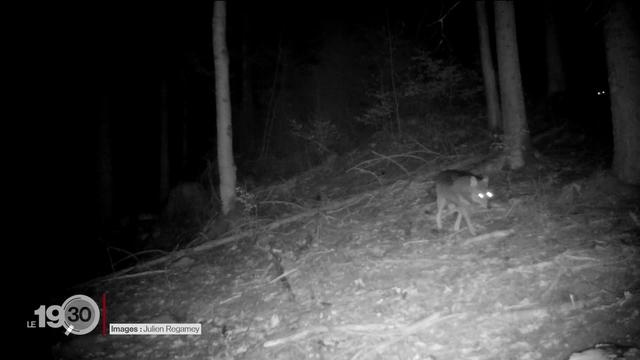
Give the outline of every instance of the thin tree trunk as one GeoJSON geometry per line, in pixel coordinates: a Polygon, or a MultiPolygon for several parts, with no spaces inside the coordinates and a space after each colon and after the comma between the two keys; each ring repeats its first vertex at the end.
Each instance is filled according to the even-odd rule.
{"type": "Polygon", "coordinates": [[[180,72],[180,80],[182,88],[182,115],[180,127],[180,170],[182,174],[186,173],[189,165],[189,122],[189,97],[188,93],[189,89],[187,76],[183,68],[180,72]]]}
{"type": "Polygon", "coordinates": [[[558,34],[555,16],[553,9],[553,2],[550,0],[545,0],[545,34],[547,82],[546,105],[546,116],[555,126],[560,124],[559,118],[563,115],[562,112],[564,107],[566,87],[565,74],[562,61],[558,39],[558,34]]]}
{"type": "Polygon", "coordinates": [[[215,80],[216,113],[217,135],[217,144],[218,164],[220,183],[219,187],[222,206],[222,214],[227,215],[232,209],[235,202],[235,195],[236,175],[233,157],[232,136],[231,113],[229,78],[229,62],[226,41],[226,3],[223,1],[214,1],[213,22],[212,26],[213,30],[213,52],[214,58],[215,80]]]}
{"type": "Polygon", "coordinates": [[[631,0],[613,0],[604,25],[604,32],[608,70],[608,80],[610,89],[611,109],[614,143],[613,172],[622,181],[633,184],[640,184],[640,37],[638,33],[637,20],[633,18],[633,7],[638,5],[631,0]]]}
{"type": "Polygon", "coordinates": [[[486,103],[487,109],[488,127],[490,131],[495,132],[501,128],[500,107],[496,77],[493,63],[486,10],[486,0],[476,1],[476,8],[479,38],[479,44],[481,56],[482,71],[484,82],[486,103]]]}
{"type": "Polygon", "coordinates": [[[283,52],[282,45],[282,34],[280,34],[280,39],[278,45],[278,52],[274,72],[274,76],[270,93],[270,96],[267,108],[267,118],[264,127],[260,155],[261,160],[268,155],[271,138],[271,133],[276,114],[276,109],[278,86],[278,79],[281,72],[283,52]]]}
{"type": "Polygon", "coordinates": [[[394,113],[396,121],[396,127],[398,135],[402,135],[402,124],[399,112],[399,103],[395,80],[395,76],[393,56],[393,48],[392,37],[389,20],[388,11],[387,12],[387,34],[389,53],[389,66],[390,80],[394,105],[394,113]]]}
{"type": "Polygon", "coordinates": [[[565,73],[564,72],[558,39],[558,34],[557,27],[553,10],[553,3],[549,0],[545,0],[545,39],[546,55],[547,79],[547,95],[552,96],[556,94],[564,92],[566,89],[565,73]]]}
{"type": "Polygon", "coordinates": [[[514,3],[510,1],[496,1],[494,5],[496,28],[496,42],[500,87],[503,126],[505,130],[505,135],[507,158],[511,169],[516,169],[525,165],[525,155],[530,147],[530,141],[525,109],[520,70],[516,30],[514,3]]]}
{"type": "Polygon", "coordinates": [[[99,206],[99,224],[103,229],[108,225],[112,218],[113,214],[113,189],[112,166],[112,156],[109,111],[108,97],[105,94],[101,99],[99,119],[99,143],[98,164],[99,186],[98,198],[99,206]]]}
{"type": "Polygon", "coordinates": [[[161,86],[161,118],[160,141],[160,173],[159,196],[160,203],[164,201],[168,198],[170,184],[169,163],[169,133],[168,94],[168,85],[166,80],[163,80],[161,86]]]}

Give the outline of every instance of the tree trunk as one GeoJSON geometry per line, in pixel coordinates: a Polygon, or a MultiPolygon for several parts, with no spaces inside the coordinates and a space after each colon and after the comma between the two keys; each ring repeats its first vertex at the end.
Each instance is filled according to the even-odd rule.
{"type": "Polygon", "coordinates": [[[219,187],[222,206],[222,214],[227,215],[232,209],[235,202],[235,196],[236,174],[233,156],[232,139],[231,112],[229,80],[229,62],[226,44],[226,3],[223,1],[214,1],[214,5],[212,25],[213,31],[213,47],[215,78],[216,113],[217,135],[217,144],[218,164],[220,183],[219,187]]]}
{"type": "Polygon", "coordinates": [[[545,0],[545,38],[546,58],[547,84],[546,105],[547,117],[553,124],[558,125],[559,121],[557,120],[564,106],[566,87],[565,75],[563,67],[559,44],[557,27],[553,10],[553,4],[551,0],[545,0]]]}
{"type": "Polygon", "coordinates": [[[99,115],[99,142],[98,165],[99,187],[98,197],[99,207],[99,224],[102,230],[107,226],[112,219],[113,213],[113,189],[112,166],[111,136],[110,131],[109,108],[107,95],[103,95],[101,99],[101,111],[99,115]]]}
{"type": "Polygon", "coordinates": [[[187,173],[189,165],[189,105],[189,83],[184,69],[181,69],[179,75],[182,91],[181,90],[182,96],[181,102],[182,112],[180,127],[180,170],[181,174],[187,173]]]}
{"type": "Polygon", "coordinates": [[[565,77],[559,45],[557,27],[553,10],[553,3],[549,0],[545,0],[545,41],[546,55],[547,77],[547,95],[551,95],[566,91],[565,77]]]}
{"type": "Polygon", "coordinates": [[[530,141],[525,109],[520,70],[516,30],[514,6],[513,2],[507,1],[497,1],[494,3],[495,11],[497,59],[498,61],[499,83],[501,99],[503,127],[505,131],[506,155],[511,169],[516,169],[524,166],[526,154],[530,147],[530,141]]]}
{"type": "Polygon", "coordinates": [[[278,49],[274,72],[273,79],[268,102],[266,116],[266,120],[263,129],[261,148],[259,158],[263,159],[267,157],[270,150],[270,146],[272,135],[273,124],[276,118],[279,87],[278,82],[282,79],[279,79],[281,73],[285,73],[284,70],[283,50],[282,39],[283,36],[281,32],[278,45],[278,49]]]}
{"type": "Polygon", "coordinates": [[[163,202],[168,198],[170,184],[169,161],[169,128],[168,90],[167,80],[162,80],[161,89],[161,118],[160,141],[160,173],[159,196],[159,201],[163,202]]]}
{"type": "Polygon", "coordinates": [[[403,126],[399,111],[399,106],[398,93],[396,87],[394,66],[393,49],[393,40],[391,32],[388,12],[388,10],[386,14],[387,26],[387,38],[389,53],[389,67],[390,81],[392,92],[394,108],[394,112],[396,123],[396,129],[398,135],[402,135],[403,126]]]}
{"type": "Polygon", "coordinates": [[[498,93],[495,70],[494,70],[486,11],[486,0],[476,1],[476,9],[479,37],[479,43],[485,91],[486,104],[487,108],[488,127],[490,131],[494,132],[500,129],[500,107],[498,93]]]}
{"type": "Polygon", "coordinates": [[[608,80],[610,89],[611,109],[614,143],[613,172],[622,181],[633,184],[640,184],[640,38],[638,34],[637,22],[634,22],[633,12],[634,2],[630,0],[613,0],[604,25],[604,32],[608,70],[608,80]]]}

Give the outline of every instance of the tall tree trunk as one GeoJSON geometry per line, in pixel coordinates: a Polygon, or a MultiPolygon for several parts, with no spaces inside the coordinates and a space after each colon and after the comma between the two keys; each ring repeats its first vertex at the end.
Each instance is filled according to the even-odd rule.
{"type": "Polygon", "coordinates": [[[98,194],[99,210],[99,226],[103,229],[107,226],[112,219],[113,213],[113,189],[112,166],[112,155],[108,97],[104,94],[101,99],[99,119],[99,141],[98,162],[99,190],[98,194]]]}
{"type": "Polygon", "coordinates": [[[526,116],[520,69],[516,31],[514,3],[510,1],[497,1],[494,3],[496,30],[496,43],[501,99],[503,126],[505,130],[505,142],[508,162],[511,169],[516,169],[524,166],[526,154],[530,147],[530,140],[526,116]]]}
{"type": "Polygon", "coordinates": [[[387,8],[386,18],[387,22],[387,38],[389,53],[389,67],[390,81],[392,92],[394,108],[394,112],[396,123],[396,128],[398,135],[402,135],[403,127],[402,121],[399,112],[399,106],[398,93],[396,87],[394,66],[393,47],[393,40],[391,32],[388,12],[387,8]]]}
{"type": "Polygon", "coordinates": [[[159,201],[162,202],[168,198],[170,184],[169,153],[169,128],[168,89],[167,80],[162,80],[161,89],[161,118],[160,141],[160,173],[159,196],[159,201]]]}
{"type": "Polygon", "coordinates": [[[181,105],[182,109],[182,114],[180,126],[180,170],[181,174],[185,174],[187,172],[189,164],[188,157],[189,159],[189,94],[188,96],[189,86],[187,76],[184,69],[181,69],[179,77],[182,89],[181,93],[182,93],[181,105]]]}
{"type": "Polygon", "coordinates": [[[491,48],[486,10],[486,0],[476,1],[476,9],[479,38],[479,43],[481,58],[482,70],[484,82],[486,103],[487,109],[488,127],[490,131],[495,132],[501,128],[500,107],[496,77],[493,64],[493,60],[491,48]]]}
{"type": "Polygon", "coordinates": [[[220,183],[219,187],[222,206],[222,214],[227,215],[232,209],[235,202],[235,197],[236,175],[233,154],[229,76],[229,64],[228,53],[226,43],[226,3],[223,1],[214,1],[214,5],[212,25],[213,31],[213,47],[215,78],[216,113],[217,135],[217,144],[218,164],[220,183]]]}
{"type": "Polygon", "coordinates": [[[614,143],[613,172],[622,181],[633,184],[640,184],[640,37],[638,33],[637,18],[633,17],[633,7],[638,5],[632,0],[613,0],[604,25],[604,32],[608,70],[608,80],[610,89],[611,109],[614,143]]]}
{"type": "Polygon", "coordinates": [[[283,34],[280,33],[278,45],[278,49],[273,78],[269,99],[267,106],[266,119],[263,129],[261,148],[259,157],[262,159],[266,158],[269,154],[272,135],[273,126],[277,113],[277,107],[279,92],[279,88],[278,84],[281,79],[279,79],[281,73],[287,74],[283,71],[285,66],[283,58],[283,34]]]}
{"type": "Polygon", "coordinates": [[[545,0],[545,37],[547,78],[547,96],[552,96],[566,91],[566,84],[565,77],[559,45],[557,27],[553,10],[553,3],[549,0],[545,0]]]}
{"type": "Polygon", "coordinates": [[[563,67],[558,38],[557,26],[553,9],[553,2],[550,0],[545,0],[545,36],[547,84],[546,97],[546,116],[553,124],[558,125],[560,121],[558,120],[562,113],[564,107],[566,88],[565,73],[563,67]]]}

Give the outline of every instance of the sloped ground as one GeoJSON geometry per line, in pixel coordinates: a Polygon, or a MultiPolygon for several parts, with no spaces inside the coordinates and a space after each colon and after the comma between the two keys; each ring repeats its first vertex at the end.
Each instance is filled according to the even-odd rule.
{"type": "Polygon", "coordinates": [[[258,193],[264,209],[280,218],[346,198],[360,194],[360,200],[349,206],[321,212],[267,233],[254,221],[255,235],[206,252],[192,254],[147,275],[97,284],[96,293],[108,292],[110,322],[202,323],[201,336],[83,336],[55,348],[61,358],[121,359],[565,359],[573,352],[604,342],[638,346],[640,342],[640,214],[638,189],[619,184],[610,176],[583,161],[558,157],[544,158],[521,171],[492,173],[490,183],[498,197],[490,209],[473,213],[472,220],[483,230],[473,238],[465,228],[456,234],[451,230],[455,216],[447,217],[444,230],[436,231],[433,213],[422,213],[433,208],[432,182],[423,175],[461,160],[417,153],[424,161],[413,162],[407,157],[388,158],[363,152],[342,158],[258,193]]]}

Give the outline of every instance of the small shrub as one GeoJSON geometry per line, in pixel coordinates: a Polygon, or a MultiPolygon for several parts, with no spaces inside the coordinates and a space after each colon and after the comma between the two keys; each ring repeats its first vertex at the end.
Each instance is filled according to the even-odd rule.
{"type": "Polygon", "coordinates": [[[339,142],[340,134],[335,124],[329,120],[315,116],[311,121],[306,124],[303,124],[294,119],[290,120],[291,132],[293,136],[302,139],[312,146],[311,147],[316,155],[321,155],[334,152],[333,147],[339,142]]]}
{"type": "Polygon", "coordinates": [[[236,187],[236,199],[240,205],[242,203],[242,213],[243,217],[248,218],[256,216],[257,210],[257,200],[256,195],[250,192],[244,187],[236,187]]]}

